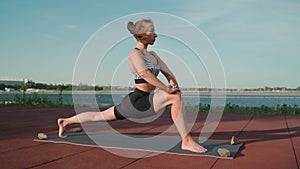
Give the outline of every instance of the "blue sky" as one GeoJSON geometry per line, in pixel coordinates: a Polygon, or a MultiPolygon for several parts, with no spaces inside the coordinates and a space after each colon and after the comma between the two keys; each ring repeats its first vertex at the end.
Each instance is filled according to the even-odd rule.
{"type": "MultiPolygon", "coordinates": [[[[0,53],[0,78],[22,78],[31,79],[37,82],[72,83],[73,72],[77,57],[81,49],[91,35],[106,24],[121,17],[135,13],[150,12],[158,12],[167,13],[181,17],[196,25],[210,40],[216,49],[222,62],[226,76],[226,80],[228,88],[252,88],[268,86],[273,87],[277,86],[296,87],[300,86],[299,70],[300,56],[300,1],[294,0],[268,0],[262,1],[254,0],[202,1],[197,0],[191,1],[159,1],[155,0],[143,3],[134,0],[130,1],[70,1],[45,1],[31,0],[25,1],[4,0],[0,1],[0,44],[1,48],[0,53]]],[[[210,87],[209,81],[196,77],[200,87],[210,87]]],[[[97,79],[97,84],[109,86],[110,78],[97,79]]],[[[203,74],[203,68],[196,73],[193,68],[193,74],[203,74]]],[[[105,69],[103,74],[114,70],[105,69]]],[[[185,86],[192,87],[187,83],[183,82],[185,86]]],[[[126,59],[127,53],[123,53],[126,59]]],[[[175,73],[181,70],[174,70],[175,73]]],[[[178,69],[178,65],[173,68],[178,69]]],[[[84,83],[84,73],[82,77],[84,83]]]]}

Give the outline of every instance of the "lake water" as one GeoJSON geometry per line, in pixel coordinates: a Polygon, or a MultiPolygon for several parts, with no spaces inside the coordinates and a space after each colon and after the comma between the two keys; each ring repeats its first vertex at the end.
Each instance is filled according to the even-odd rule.
{"type": "MultiPolygon", "coordinates": [[[[255,95],[251,94],[240,95],[228,94],[226,97],[226,103],[229,103],[241,106],[254,107],[258,107],[264,105],[270,107],[276,107],[278,104],[281,105],[285,104],[293,106],[295,105],[300,106],[300,94],[296,95],[284,94],[278,94],[274,95],[270,94],[255,95]]],[[[73,98],[77,98],[75,99],[75,103],[88,104],[96,101],[99,104],[116,104],[120,103],[125,94],[95,94],[97,95],[89,94],[78,94],[73,98]]],[[[187,105],[211,104],[212,95],[207,95],[183,94],[183,98],[186,106],[187,105]]],[[[13,101],[16,94],[8,93],[2,93],[0,96],[0,101],[13,101]]],[[[73,104],[73,99],[72,94],[63,94],[62,97],[64,103],[69,104],[73,104]]],[[[43,94],[49,97],[52,102],[56,102],[58,99],[58,94],[43,94]]],[[[213,97],[218,101],[218,95],[213,97]]],[[[26,95],[31,95],[30,93],[26,95]]]]}

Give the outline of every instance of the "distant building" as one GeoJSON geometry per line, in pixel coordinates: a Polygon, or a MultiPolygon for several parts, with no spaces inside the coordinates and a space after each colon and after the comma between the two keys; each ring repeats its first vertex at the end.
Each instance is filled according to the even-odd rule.
{"type": "Polygon", "coordinates": [[[14,92],[16,90],[12,88],[5,88],[5,91],[8,92],[14,92]]]}
{"type": "Polygon", "coordinates": [[[33,93],[41,91],[38,89],[29,88],[27,90],[26,88],[26,93],[33,93]]]}

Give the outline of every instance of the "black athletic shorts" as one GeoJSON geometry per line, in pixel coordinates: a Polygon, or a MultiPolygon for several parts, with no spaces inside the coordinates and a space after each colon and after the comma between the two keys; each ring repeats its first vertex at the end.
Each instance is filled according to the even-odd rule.
{"type": "Polygon", "coordinates": [[[120,104],[115,106],[114,111],[114,113],[117,119],[136,118],[143,118],[151,116],[156,114],[154,110],[153,102],[153,98],[154,94],[145,92],[138,89],[135,89],[134,91],[125,96],[120,104]]]}

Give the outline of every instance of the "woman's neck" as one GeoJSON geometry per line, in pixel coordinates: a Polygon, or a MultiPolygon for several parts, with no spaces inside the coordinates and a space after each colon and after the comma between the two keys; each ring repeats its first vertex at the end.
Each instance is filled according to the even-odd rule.
{"type": "Polygon", "coordinates": [[[140,42],[138,42],[136,46],[136,48],[140,49],[144,49],[147,50],[148,44],[144,44],[140,42]]]}

